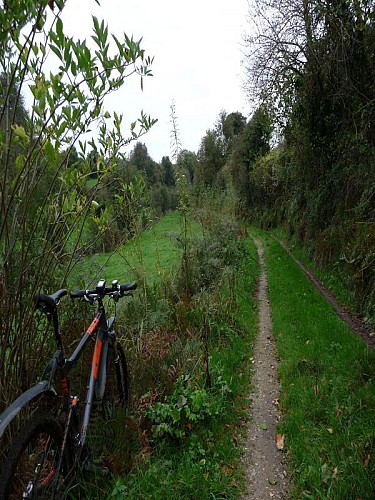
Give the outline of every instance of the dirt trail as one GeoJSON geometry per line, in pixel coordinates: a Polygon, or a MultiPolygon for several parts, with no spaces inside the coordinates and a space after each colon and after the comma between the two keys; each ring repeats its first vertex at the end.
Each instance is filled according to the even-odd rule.
{"type": "Polygon", "coordinates": [[[272,498],[279,499],[287,499],[288,483],[288,478],[286,461],[282,451],[278,450],[275,441],[277,423],[280,417],[277,406],[280,389],[276,374],[277,366],[277,361],[273,336],[270,309],[268,297],[268,286],[266,268],[263,253],[263,247],[260,241],[256,240],[256,242],[261,269],[258,292],[259,312],[259,331],[254,347],[254,368],[253,383],[254,391],[250,397],[252,404],[247,438],[243,460],[247,485],[247,493],[241,497],[259,500],[272,498]]]}

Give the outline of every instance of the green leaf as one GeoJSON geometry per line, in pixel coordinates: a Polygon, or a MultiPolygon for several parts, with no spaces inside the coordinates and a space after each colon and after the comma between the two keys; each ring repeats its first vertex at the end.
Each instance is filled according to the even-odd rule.
{"type": "Polygon", "coordinates": [[[53,161],[55,158],[55,150],[53,146],[50,141],[46,141],[46,142],[43,147],[44,150],[49,161],[53,161]]]}
{"type": "Polygon", "coordinates": [[[77,75],[77,67],[76,63],[72,60],[70,65],[71,71],[74,77],[75,76],[77,75]]]}
{"type": "Polygon", "coordinates": [[[68,125],[66,121],[64,121],[60,124],[60,128],[59,126],[57,133],[60,138],[61,138],[61,137],[65,131],[67,127],[67,125],[68,125]]]}
{"type": "Polygon", "coordinates": [[[60,41],[62,42],[64,40],[63,27],[63,22],[62,24],[61,18],[58,18],[56,22],[56,32],[58,36],[60,41]]]}
{"type": "Polygon", "coordinates": [[[44,24],[46,20],[46,16],[42,15],[37,19],[36,24],[37,28],[40,32],[43,28],[44,24]]]}
{"type": "Polygon", "coordinates": [[[99,47],[101,44],[99,39],[96,35],[92,35],[91,37],[95,42],[99,47]]]}
{"type": "Polygon", "coordinates": [[[62,59],[62,55],[61,52],[57,46],[50,44],[50,46],[51,50],[55,53],[60,60],[62,59]]]}
{"type": "Polygon", "coordinates": [[[116,44],[118,48],[119,53],[122,54],[124,53],[124,47],[123,45],[117,38],[113,33],[112,35],[113,39],[114,39],[116,44]]]}
{"type": "Polygon", "coordinates": [[[260,428],[264,430],[268,430],[266,429],[268,428],[266,423],[262,423],[261,425],[260,423],[260,428]]]}
{"type": "Polygon", "coordinates": [[[98,34],[100,33],[99,23],[97,18],[96,16],[92,16],[95,32],[98,34]]]}
{"type": "Polygon", "coordinates": [[[19,173],[21,171],[24,166],[25,162],[25,157],[22,155],[18,155],[16,159],[16,167],[19,173]]]}
{"type": "Polygon", "coordinates": [[[29,136],[27,135],[25,130],[23,126],[20,126],[16,124],[12,125],[13,132],[17,135],[17,136],[27,140],[29,140],[29,136]]]}

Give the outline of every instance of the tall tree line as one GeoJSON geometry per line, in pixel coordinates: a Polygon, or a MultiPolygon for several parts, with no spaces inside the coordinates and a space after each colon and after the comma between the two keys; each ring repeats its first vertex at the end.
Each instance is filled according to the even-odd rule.
{"type": "Polygon", "coordinates": [[[374,320],[375,310],[375,27],[374,18],[375,4],[374,0],[337,0],[329,2],[318,0],[254,0],[249,3],[251,24],[246,42],[247,91],[254,112],[234,141],[230,153],[226,155],[222,133],[218,124],[203,138],[199,154],[202,184],[234,187],[241,214],[268,227],[283,223],[296,238],[305,244],[319,264],[335,264],[340,273],[350,278],[347,282],[364,314],[374,320]]]}

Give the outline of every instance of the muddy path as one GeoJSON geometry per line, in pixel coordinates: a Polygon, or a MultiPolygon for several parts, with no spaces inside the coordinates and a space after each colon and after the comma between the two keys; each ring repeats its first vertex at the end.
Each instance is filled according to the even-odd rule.
{"type": "Polygon", "coordinates": [[[263,253],[263,247],[260,241],[256,240],[257,249],[261,268],[261,274],[258,287],[259,327],[258,335],[254,345],[253,364],[253,391],[250,397],[250,412],[243,461],[247,490],[242,499],[249,498],[259,500],[274,498],[279,499],[287,498],[288,484],[287,464],[282,449],[282,439],[280,435],[276,446],[277,424],[280,418],[278,407],[278,399],[280,387],[277,377],[277,359],[275,345],[272,332],[272,324],[268,293],[267,273],[263,253]]]}
{"type": "Polygon", "coordinates": [[[339,304],[331,293],[327,291],[318,278],[312,273],[297,259],[293,256],[286,242],[277,240],[281,246],[285,249],[294,261],[300,268],[319,292],[333,308],[341,319],[345,322],[352,331],[354,333],[363,339],[370,347],[375,348],[375,332],[372,331],[371,327],[360,318],[348,312],[343,306],[339,304]]]}

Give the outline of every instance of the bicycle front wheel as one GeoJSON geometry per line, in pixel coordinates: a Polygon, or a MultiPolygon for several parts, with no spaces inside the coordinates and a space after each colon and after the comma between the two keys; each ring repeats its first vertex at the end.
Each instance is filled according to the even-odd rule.
{"type": "Polygon", "coordinates": [[[129,405],[130,398],[129,387],[129,377],[127,364],[125,354],[122,347],[118,342],[115,346],[110,345],[108,349],[107,364],[107,371],[106,384],[103,401],[103,415],[106,420],[114,419],[120,413],[126,412],[129,405]]]}
{"type": "Polygon", "coordinates": [[[63,439],[63,432],[58,420],[44,411],[33,415],[21,429],[11,447],[0,478],[0,498],[11,499],[27,498],[50,499],[55,497],[62,498],[66,489],[70,463],[67,448],[62,457],[61,450],[63,439]]]}

